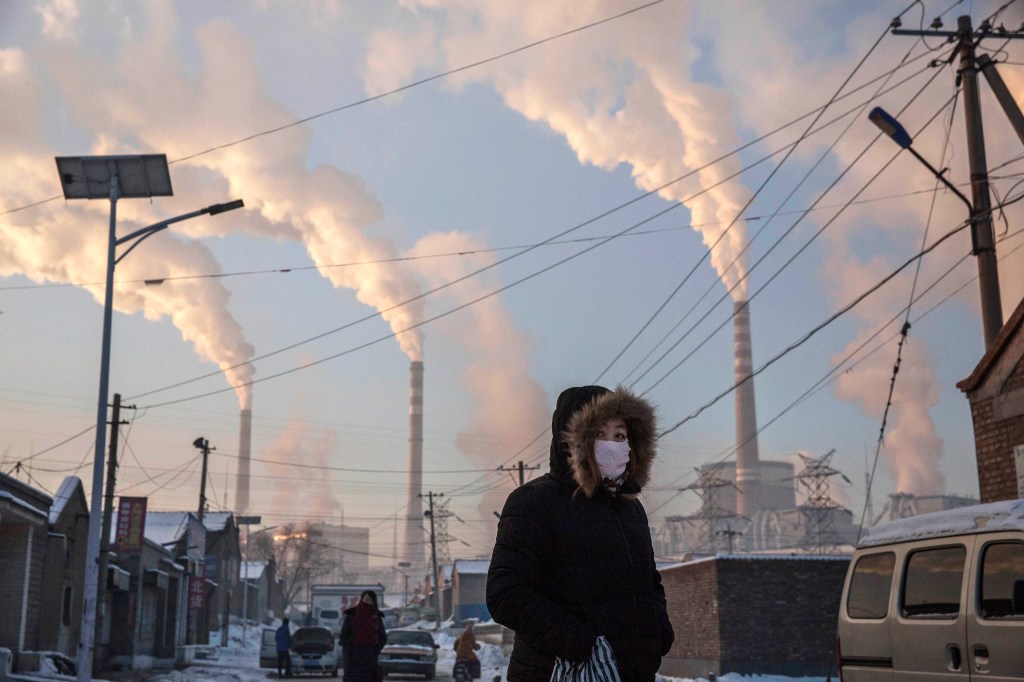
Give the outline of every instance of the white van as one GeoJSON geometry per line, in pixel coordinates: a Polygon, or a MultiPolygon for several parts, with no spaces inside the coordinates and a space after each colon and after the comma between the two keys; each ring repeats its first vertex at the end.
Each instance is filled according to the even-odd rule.
{"type": "Polygon", "coordinates": [[[922,679],[931,682],[1024,681],[1024,500],[1014,500],[926,514],[879,525],[865,531],[851,562],[840,602],[837,642],[837,657],[842,682],[899,682],[922,679]]]}

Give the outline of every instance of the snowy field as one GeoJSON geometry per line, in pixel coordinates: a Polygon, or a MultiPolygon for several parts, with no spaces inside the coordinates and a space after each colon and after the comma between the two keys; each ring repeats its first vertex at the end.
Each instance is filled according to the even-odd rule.
{"type": "MultiPolygon", "coordinates": [[[[216,656],[213,660],[199,662],[183,670],[158,673],[119,673],[109,678],[118,682],[249,682],[276,678],[276,672],[259,668],[259,655],[261,631],[268,627],[276,628],[279,622],[271,626],[248,626],[243,642],[243,629],[241,625],[231,625],[227,645],[215,648],[216,656]]],[[[481,662],[481,682],[491,682],[498,676],[504,681],[507,675],[508,659],[503,654],[500,646],[482,642],[478,656],[481,662]]],[[[449,674],[455,662],[453,646],[455,637],[440,631],[435,636],[435,642],[439,645],[437,669],[439,679],[450,679],[449,674]]],[[[720,682],[825,682],[825,678],[795,678],[779,676],[747,676],[725,673],[716,679],[720,682]]],[[[59,675],[55,670],[38,672],[34,678],[72,680],[76,678],[59,675]]],[[[689,679],[658,676],[657,682],[691,682],[689,679]]],[[[409,626],[432,630],[432,621],[409,626]]],[[[702,677],[692,682],[707,682],[702,677]]]]}

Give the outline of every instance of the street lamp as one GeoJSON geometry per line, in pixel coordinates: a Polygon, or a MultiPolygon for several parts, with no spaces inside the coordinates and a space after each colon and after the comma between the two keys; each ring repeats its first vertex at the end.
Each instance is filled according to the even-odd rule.
{"type": "Polygon", "coordinates": [[[912,138],[899,121],[879,107],[875,107],[868,115],[869,120],[903,149],[908,151],[967,206],[971,228],[972,252],[978,259],[979,278],[985,347],[989,348],[1002,327],[1001,299],[991,220],[991,214],[987,194],[987,183],[974,182],[976,174],[972,167],[972,183],[975,193],[974,204],[954,185],[945,176],[945,170],[937,170],[912,147],[912,138]]]}
{"type": "Polygon", "coordinates": [[[120,198],[147,198],[173,195],[166,158],[163,154],[142,155],[55,157],[65,199],[109,199],[110,205],[99,388],[92,488],[86,555],[86,571],[83,598],[83,614],[77,662],[77,679],[81,682],[91,681],[97,605],[98,565],[102,519],[102,495],[108,395],[114,271],[116,264],[142,241],[172,224],[205,214],[213,215],[244,206],[241,200],[218,204],[159,222],[120,238],[116,237],[116,204],[120,198]],[[128,242],[133,243],[118,257],[117,247],[128,242]]]}

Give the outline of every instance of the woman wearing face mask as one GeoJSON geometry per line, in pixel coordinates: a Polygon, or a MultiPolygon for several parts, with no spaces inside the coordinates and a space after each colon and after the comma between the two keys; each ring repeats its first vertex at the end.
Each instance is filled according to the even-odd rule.
{"type": "Polygon", "coordinates": [[[550,681],[556,657],[566,661],[584,661],[592,655],[597,638],[602,635],[610,644],[622,681],[651,681],[675,637],[666,610],[664,591],[655,564],[647,516],[637,496],[649,479],[655,451],[656,421],[651,404],[622,387],[614,391],[598,386],[568,388],[559,396],[553,416],[549,473],[515,490],[508,498],[502,512],[487,581],[487,606],[496,621],[514,630],[516,635],[508,672],[508,681],[550,681]]]}
{"type": "Polygon", "coordinates": [[[349,682],[376,682],[384,678],[378,663],[378,656],[388,640],[382,614],[379,612],[376,593],[370,590],[362,591],[358,604],[344,611],[344,619],[339,639],[343,651],[344,665],[343,677],[349,682]]]}

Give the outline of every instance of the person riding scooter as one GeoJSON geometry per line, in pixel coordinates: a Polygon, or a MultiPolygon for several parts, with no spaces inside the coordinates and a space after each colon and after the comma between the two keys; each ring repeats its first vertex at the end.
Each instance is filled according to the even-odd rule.
{"type": "Polygon", "coordinates": [[[475,652],[482,647],[476,640],[473,630],[474,621],[469,621],[465,629],[456,640],[454,644],[454,649],[456,653],[456,663],[452,674],[457,680],[456,673],[458,668],[462,667],[468,670],[471,679],[479,679],[481,675],[481,666],[475,652]]]}

